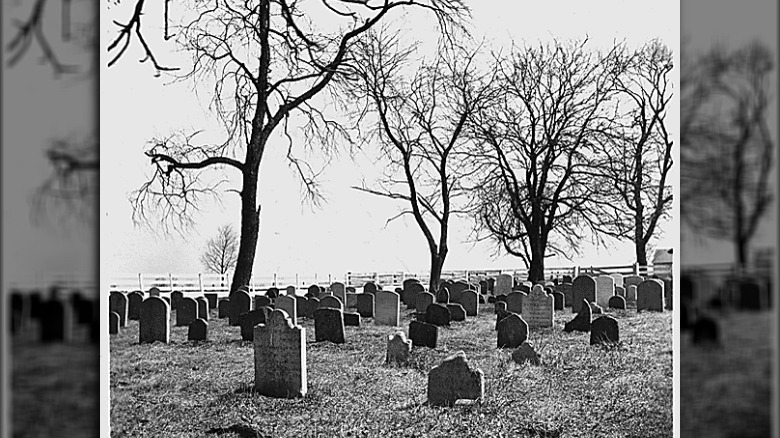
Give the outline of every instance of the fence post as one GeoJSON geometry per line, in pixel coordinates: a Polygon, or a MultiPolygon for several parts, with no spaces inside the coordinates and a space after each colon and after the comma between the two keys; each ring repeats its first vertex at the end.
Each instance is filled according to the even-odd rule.
{"type": "Polygon", "coordinates": [[[204,293],[203,283],[202,278],[202,273],[198,273],[198,277],[199,287],[201,294],[204,293]]]}
{"type": "Polygon", "coordinates": [[[278,287],[277,284],[277,273],[274,273],[273,276],[273,287],[278,287]]]}
{"type": "Polygon", "coordinates": [[[173,281],[172,274],[170,273],[168,274],[169,278],[169,286],[171,293],[173,290],[173,281]]]}
{"type": "Polygon", "coordinates": [[[143,293],[143,290],[142,273],[139,273],[138,276],[138,280],[139,288],[143,293]]]}
{"type": "Polygon", "coordinates": [[[300,285],[299,282],[299,276],[296,272],[295,277],[295,286],[296,290],[298,289],[300,285]]]}
{"type": "Polygon", "coordinates": [[[639,269],[639,263],[637,262],[635,263],[634,264],[634,275],[639,275],[640,270],[639,269]]]}

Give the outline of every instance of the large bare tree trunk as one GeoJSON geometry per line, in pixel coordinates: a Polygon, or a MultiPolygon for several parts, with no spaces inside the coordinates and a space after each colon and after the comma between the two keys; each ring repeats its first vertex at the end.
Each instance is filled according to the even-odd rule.
{"type": "Polygon", "coordinates": [[[645,244],[641,240],[635,241],[635,247],[636,257],[637,263],[641,266],[647,266],[648,262],[647,261],[647,253],[645,244]]]}
{"type": "Polygon", "coordinates": [[[256,168],[244,171],[243,186],[241,194],[241,227],[239,247],[237,262],[230,289],[230,294],[238,290],[240,286],[250,285],[259,231],[259,217],[260,209],[257,205],[257,197],[258,175],[256,168]]]}
{"type": "Polygon", "coordinates": [[[431,265],[429,283],[429,292],[434,293],[437,289],[438,284],[441,278],[441,275],[444,262],[444,256],[440,255],[437,251],[433,250],[431,252],[431,265]]]}

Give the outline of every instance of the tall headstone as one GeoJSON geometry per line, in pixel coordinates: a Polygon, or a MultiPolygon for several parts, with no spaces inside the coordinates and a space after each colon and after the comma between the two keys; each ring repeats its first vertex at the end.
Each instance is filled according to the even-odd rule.
{"type": "Polygon", "coordinates": [[[507,306],[507,310],[514,313],[521,314],[522,312],[524,299],[527,297],[526,293],[517,291],[516,292],[512,292],[507,295],[505,301],[507,306]]]}
{"type": "Polygon", "coordinates": [[[615,288],[614,281],[613,277],[605,275],[601,275],[596,278],[596,297],[595,301],[599,306],[603,307],[607,307],[608,305],[609,298],[615,295],[615,288]]]}
{"type": "Polygon", "coordinates": [[[400,296],[398,293],[386,291],[377,291],[375,294],[375,311],[374,321],[375,325],[383,325],[396,326],[400,325],[400,296]]]}
{"type": "Polygon", "coordinates": [[[218,318],[227,318],[229,315],[229,309],[228,309],[230,301],[226,298],[224,298],[219,300],[218,305],[218,318]]]}
{"type": "Polygon", "coordinates": [[[347,302],[346,296],[345,285],[340,282],[335,282],[331,284],[330,288],[333,295],[341,299],[343,304],[347,302]]]}
{"type": "Polygon", "coordinates": [[[517,348],[528,338],[529,326],[523,318],[516,314],[510,313],[508,316],[500,320],[497,325],[497,348],[517,348]]]}
{"type": "Polygon", "coordinates": [[[579,312],[582,301],[584,300],[590,303],[596,301],[596,282],[592,277],[585,275],[580,275],[573,280],[572,287],[572,294],[573,298],[572,303],[572,312],[575,313],[579,312]]]}
{"type": "Polygon", "coordinates": [[[541,285],[535,285],[532,289],[528,296],[524,298],[521,315],[530,328],[545,328],[553,326],[554,306],[554,298],[546,294],[541,285]]]}
{"type": "MultiPolygon", "coordinates": [[[[64,302],[57,298],[51,298],[46,301],[42,302],[39,316],[40,324],[40,338],[42,342],[68,342],[72,340],[73,334],[73,312],[70,303],[64,302]]],[[[120,316],[120,327],[121,325],[121,314],[120,316]]]]}
{"type": "Polygon", "coordinates": [[[140,316],[140,311],[141,305],[143,301],[143,295],[136,292],[132,292],[127,296],[128,304],[128,311],[127,318],[130,320],[139,320],[140,316]]]}
{"type": "Polygon", "coordinates": [[[507,295],[512,292],[513,282],[513,277],[508,274],[501,274],[496,278],[495,283],[494,295],[507,295]]]}
{"type": "Polygon", "coordinates": [[[197,306],[198,304],[197,311],[197,317],[206,320],[204,321],[209,321],[209,306],[208,301],[205,297],[201,296],[196,298],[197,306]]]}
{"type": "Polygon", "coordinates": [[[484,390],[485,380],[483,371],[470,366],[463,351],[460,351],[448,357],[440,364],[432,368],[428,375],[427,397],[429,405],[436,406],[454,406],[458,400],[480,400],[484,398],[484,390]]]}
{"type": "Polygon", "coordinates": [[[184,295],[181,291],[172,291],[170,295],[171,301],[171,310],[176,310],[178,303],[184,295]]]}
{"type": "Polygon", "coordinates": [[[590,335],[590,345],[611,344],[615,344],[619,342],[619,331],[618,322],[614,317],[604,315],[606,316],[601,316],[592,321],[590,335]]]}
{"type": "Polygon", "coordinates": [[[120,327],[124,327],[127,325],[128,307],[128,300],[127,296],[123,293],[119,292],[111,292],[109,296],[109,312],[116,312],[119,316],[120,320],[120,327]]]}
{"type": "Polygon", "coordinates": [[[139,339],[140,343],[152,343],[158,341],[166,344],[170,342],[170,305],[164,300],[155,296],[151,296],[144,300],[141,307],[141,312],[139,322],[139,339]]]}
{"type": "Polygon", "coordinates": [[[198,304],[196,300],[188,297],[184,297],[179,301],[176,313],[176,326],[189,326],[190,323],[198,317],[198,304]]]}
{"type": "Polygon", "coordinates": [[[622,274],[616,273],[614,274],[610,274],[610,275],[613,279],[615,286],[616,287],[621,286],[619,287],[623,287],[624,276],[622,274]]]}
{"type": "Polygon", "coordinates": [[[637,288],[637,311],[647,310],[663,312],[665,303],[664,298],[664,292],[663,281],[656,279],[648,279],[639,284],[637,288]]]}
{"type": "Polygon", "coordinates": [[[229,326],[240,326],[239,318],[241,314],[251,311],[251,297],[247,292],[239,290],[234,292],[230,296],[230,305],[228,306],[229,314],[229,326]]]}
{"type": "Polygon", "coordinates": [[[204,293],[204,296],[207,300],[208,304],[208,308],[209,310],[218,308],[217,307],[218,295],[217,293],[204,293]]]}
{"type": "Polygon", "coordinates": [[[362,294],[356,294],[357,298],[357,312],[363,317],[373,317],[374,313],[374,296],[371,294],[360,293],[362,294]]]}
{"type": "Polygon", "coordinates": [[[391,365],[397,364],[398,365],[404,365],[408,362],[411,355],[412,345],[412,341],[407,339],[403,332],[399,332],[388,336],[387,352],[386,357],[386,364],[391,365]]]}
{"type": "Polygon", "coordinates": [[[285,398],[304,397],[307,392],[307,376],[306,335],[305,328],[296,325],[283,310],[277,309],[270,313],[267,323],[255,326],[254,333],[255,390],[260,394],[273,397],[285,398]]]}
{"type": "Polygon", "coordinates": [[[555,291],[550,295],[553,297],[554,301],[553,300],[554,306],[554,310],[564,310],[565,297],[563,293],[555,291]]]}
{"type": "Polygon", "coordinates": [[[416,313],[426,313],[428,306],[434,303],[434,294],[427,292],[422,292],[417,295],[416,308],[416,313]]]}
{"type": "Polygon", "coordinates": [[[635,285],[628,285],[626,291],[626,300],[627,304],[631,304],[636,305],[637,299],[637,286],[635,285]]]}
{"type": "Polygon", "coordinates": [[[461,293],[460,298],[460,302],[468,316],[477,316],[479,307],[479,298],[478,293],[472,290],[466,290],[461,293]]]}
{"type": "Polygon", "coordinates": [[[324,307],[337,309],[342,312],[344,311],[344,307],[343,303],[340,299],[336,297],[331,295],[323,296],[319,301],[319,309],[324,307]]]}
{"type": "Polygon", "coordinates": [[[555,289],[559,292],[563,294],[564,298],[564,307],[568,307],[572,306],[573,296],[573,287],[572,283],[568,282],[564,282],[557,285],[555,289]]]}
{"type": "Polygon", "coordinates": [[[328,307],[321,307],[316,310],[314,315],[315,323],[315,342],[328,341],[335,343],[345,343],[345,333],[343,317],[343,313],[341,310],[328,307]]]}
{"type": "Polygon", "coordinates": [[[278,297],[275,301],[275,308],[279,309],[284,311],[293,323],[297,323],[298,312],[297,311],[297,297],[289,296],[286,295],[278,297]]]}

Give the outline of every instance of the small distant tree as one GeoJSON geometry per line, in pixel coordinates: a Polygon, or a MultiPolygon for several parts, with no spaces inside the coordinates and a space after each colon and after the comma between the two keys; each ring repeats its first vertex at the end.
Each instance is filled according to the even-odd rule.
{"type": "Polygon", "coordinates": [[[225,225],[219,228],[217,235],[209,240],[200,259],[208,271],[223,275],[235,267],[237,261],[238,245],[239,242],[237,234],[231,225],[225,225]]]}

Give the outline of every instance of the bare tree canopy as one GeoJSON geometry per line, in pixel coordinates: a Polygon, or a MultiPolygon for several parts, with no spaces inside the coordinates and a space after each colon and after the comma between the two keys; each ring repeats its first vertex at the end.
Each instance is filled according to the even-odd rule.
{"type": "Polygon", "coordinates": [[[231,225],[224,225],[219,228],[216,236],[215,236],[208,241],[201,257],[201,261],[208,271],[219,274],[225,274],[235,267],[237,259],[239,239],[237,234],[231,225]]]}
{"type": "Polygon", "coordinates": [[[767,116],[770,101],[769,88],[774,68],[771,52],[761,43],[755,42],[733,51],[717,47],[696,59],[692,76],[688,78],[687,91],[682,97],[682,106],[693,110],[682,121],[684,135],[681,153],[683,170],[681,176],[683,221],[697,233],[719,239],[729,239],[735,244],[736,258],[740,266],[746,265],[749,245],[771,202],[769,174],[772,166],[774,143],[769,132],[767,116]]]}

